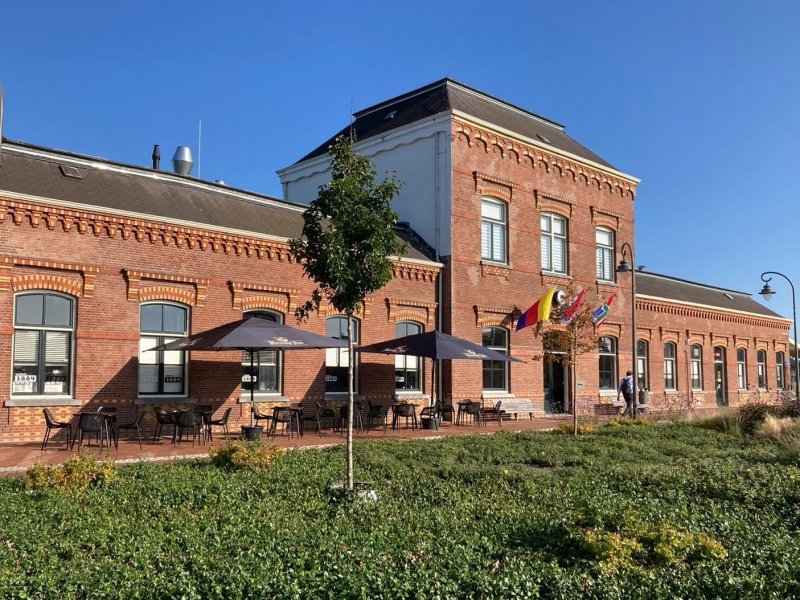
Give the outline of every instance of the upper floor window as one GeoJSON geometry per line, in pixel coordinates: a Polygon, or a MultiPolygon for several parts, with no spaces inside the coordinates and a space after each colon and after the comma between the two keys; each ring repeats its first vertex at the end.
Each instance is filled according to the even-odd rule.
{"type": "Polygon", "coordinates": [[[703,388],[702,367],[702,347],[697,344],[693,344],[690,349],[690,362],[691,384],[692,389],[699,390],[703,388]]]}
{"type": "Polygon", "coordinates": [[[645,340],[637,340],[637,388],[641,390],[649,389],[649,343],[645,340]]]}
{"type": "MultiPolygon", "coordinates": [[[[396,390],[421,390],[422,383],[421,370],[421,359],[415,356],[395,355],[395,386],[396,390]]],[[[412,322],[401,322],[396,324],[395,337],[403,337],[411,335],[415,335],[423,332],[423,328],[420,324],[412,322]]]]}
{"type": "Polygon", "coordinates": [[[541,268],[546,271],[566,274],[568,270],[567,249],[567,219],[554,214],[543,213],[540,220],[541,224],[541,268]]]}
{"type": "Polygon", "coordinates": [[[785,357],[783,352],[776,352],[776,384],[778,389],[785,389],[785,357]]]}
{"type": "Polygon", "coordinates": [[[766,359],[766,350],[757,350],[757,365],[758,385],[759,389],[766,389],[768,384],[767,380],[766,359]]]}
{"type": "MultiPolygon", "coordinates": [[[[490,391],[507,391],[509,387],[508,367],[509,363],[504,361],[483,360],[483,389],[490,391]]],[[[509,348],[508,331],[501,327],[487,327],[482,330],[482,345],[488,348],[505,354],[509,354],[509,348]]]]}
{"type": "Polygon", "coordinates": [[[507,220],[506,204],[500,201],[489,199],[481,199],[481,255],[483,259],[504,263],[507,262],[506,242],[507,220]]]}
{"type": "Polygon", "coordinates": [[[599,338],[599,390],[615,390],[617,383],[617,339],[610,336],[603,336],[599,338]]]}
{"type": "MultiPolygon", "coordinates": [[[[262,350],[253,354],[252,371],[250,352],[242,351],[242,379],[241,388],[243,392],[249,392],[253,388],[254,393],[276,393],[280,391],[281,382],[282,350],[262,350]]],[[[248,316],[254,316],[277,323],[283,323],[283,314],[267,310],[254,310],[244,313],[248,316]]]]}
{"type": "Polygon", "coordinates": [[[676,344],[672,342],[668,342],[664,344],[664,389],[673,390],[677,389],[677,378],[676,361],[677,351],[676,344]]]}
{"type": "Polygon", "coordinates": [[[70,393],[74,335],[74,299],[54,293],[39,292],[20,294],[15,297],[12,384],[12,395],[66,395],[70,393]]]}
{"type": "Polygon", "coordinates": [[[737,369],[738,389],[746,389],[747,385],[747,371],[746,367],[747,359],[747,351],[743,348],[737,348],[737,369]]]}
{"type": "MultiPolygon", "coordinates": [[[[348,393],[348,376],[349,352],[347,348],[327,348],[326,352],[325,375],[326,393],[348,393]]],[[[326,335],[335,339],[348,340],[348,320],[346,316],[333,316],[326,319],[326,335]]],[[[356,318],[352,320],[353,340],[354,345],[359,343],[359,322],[356,318]]],[[[354,391],[358,390],[358,354],[356,354],[353,374],[354,382],[354,391]]]]}
{"type": "Polygon", "coordinates": [[[610,229],[599,226],[596,230],[596,279],[611,282],[615,281],[614,250],[614,232],[610,229]]]}
{"type": "Polygon", "coordinates": [[[168,303],[151,303],[140,305],[139,395],[186,395],[187,366],[184,351],[150,351],[155,347],[175,340],[188,335],[188,309],[180,305],[168,303]]]}

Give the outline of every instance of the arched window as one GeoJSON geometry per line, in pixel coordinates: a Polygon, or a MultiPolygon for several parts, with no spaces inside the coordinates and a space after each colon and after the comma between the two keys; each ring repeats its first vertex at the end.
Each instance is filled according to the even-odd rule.
{"type": "Polygon", "coordinates": [[[693,344],[690,348],[690,362],[691,384],[692,389],[696,390],[700,390],[703,388],[702,367],[702,347],[697,344],[693,344]]]}
{"type": "Polygon", "coordinates": [[[568,230],[567,219],[556,214],[544,213],[540,216],[541,230],[541,268],[545,271],[566,274],[568,270],[568,230]]]}
{"type": "Polygon", "coordinates": [[[637,340],[637,389],[644,390],[649,388],[649,343],[645,340],[637,340]]]}
{"type": "MultiPolygon", "coordinates": [[[[509,362],[489,360],[483,360],[483,390],[488,391],[508,391],[509,387],[508,366],[509,362]]],[[[508,331],[501,327],[488,327],[482,329],[482,346],[505,354],[509,354],[509,348],[508,331]]]]}
{"type": "MultiPolygon", "coordinates": [[[[349,356],[347,348],[327,348],[326,353],[326,368],[325,373],[326,393],[348,393],[348,366],[349,356]]],[[[347,316],[333,316],[326,319],[326,335],[331,338],[344,340],[348,340],[348,329],[347,316]]],[[[360,339],[359,335],[360,331],[359,322],[356,318],[352,323],[354,344],[358,344],[360,339]]],[[[355,357],[354,380],[354,390],[358,391],[358,353],[355,357]]]]}
{"type": "Polygon", "coordinates": [[[664,386],[666,390],[677,390],[677,376],[676,361],[677,351],[676,344],[672,342],[668,342],[664,344],[664,386]]]}
{"type": "Polygon", "coordinates": [[[481,201],[481,255],[482,259],[503,263],[507,262],[506,244],[507,220],[507,210],[504,202],[484,197],[481,201]]]}
{"type": "Polygon", "coordinates": [[[615,281],[614,248],[614,231],[608,228],[602,227],[596,228],[596,279],[611,282],[615,281]]]}
{"type": "Polygon", "coordinates": [[[743,348],[737,348],[737,371],[738,387],[743,390],[747,388],[747,351],[743,348]]]}
{"type": "Polygon", "coordinates": [[[18,294],[15,299],[14,320],[12,395],[70,395],[74,337],[74,300],[68,296],[47,292],[18,294]]]}
{"type": "Polygon", "coordinates": [[[603,336],[599,338],[599,390],[615,390],[617,379],[617,339],[610,336],[603,336]]]}
{"type": "Polygon", "coordinates": [[[766,355],[766,350],[757,350],[757,363],[758,385],[759,389],[766,389],[768,384],[767,378],[766,355]]]}
{"type": "Polygon", "coordinates": [[[187,368],[184,351],[151,351],[152,348],[188,335],[188,308],[174,303],[149,303],[140,305],[139,395],[163,395],[186,396],[187,368]]]}
{"type": "MultiPolygon", "coordinates": [[[[422,384],[422,380],[421,359],[415,356],[395,355],[395,386],[396,390],[421,390],[422,384]]],[[[395,333],[395,337],[403,337],[411,335],[415,335],[423,332],[423,326],[414,322],[401,322],[396,324],[395,333]]]]}
{"type": "Polygon", "coordinates": [[[777,388],[781,390],[785,389],[785,357],[783,352],[776,352],[776,382],[777,388]]]}
{"type": "MultiPolygon", "coordinates": [[[[255,394],[262,393],[280,393],[282,378],[281,370],[282,364],[282,350],[263,350],[253,354],[253,367],[251,373],[250,353],[242,351],[242,377],[241,390],[249,394],[252,386],[255,394]]],[[[246,316],[254,316],[277,323],[283,323],[283,317],[281,313],[269,310],[256,309],[245,313],[246,316]]]]}

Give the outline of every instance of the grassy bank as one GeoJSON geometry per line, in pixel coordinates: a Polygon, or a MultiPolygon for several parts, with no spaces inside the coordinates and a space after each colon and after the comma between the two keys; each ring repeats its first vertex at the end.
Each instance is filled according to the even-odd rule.
{"type": "Polygon", "coordinates": [[[110,484],[68,494],[56,490],[26,491],[22,478],[0,480],[0,598],[90,597],[95,598],[391,598],[538,597],[551,598],[800,597],[800,461],[797,454],[766,438],[733,436],[686,425],[607,426],[577,439],[558,433],[503,434],[448,439],[434,442],[372,441],[357,445],[357,478],[372,482],[380,497],[377,502],[349,502],[329,493],[328,486],[342,479],[343,450],[292,452],[279,457],[269,469],[229,471],[202,462],[120,468],[110,484]]]}

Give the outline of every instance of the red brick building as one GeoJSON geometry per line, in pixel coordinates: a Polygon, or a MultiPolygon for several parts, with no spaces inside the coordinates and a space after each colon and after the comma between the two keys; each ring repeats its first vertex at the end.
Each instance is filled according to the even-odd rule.
{"type": "MultiPolygon", "coordinates": [[[[128,421],[143,407],[150,422],[154,416],[148,405],[212,404],[216,409],[231,406],[235,421],[249,422],[249,363],[237,352],[183,354],[146,351],[158,343],[233,321],[252,311],[295,326],[294,308],[309,298],[313,287],[290,256],[287,241],[301,233],[303,207],[184,176],[5,141],[0,156],[0,313],[6,316],[0,328],[0,396],[0,441],[41,439],[44,430],[43,407],[50,408],[57,419],[69,419],[86,406],[113,405],[121,412],[120,420],[128,421]]],[[[411,243],[403,257],[396,260],[393,281],[369,300],[358,321],[358,340],[367,343],[389,339],[410,328],[431,329],[436,326],[436,286],[441,266],[423,253],[428,250],[409,228],[398,228],[398,235],[411,243]]],[[[347,383],[340,365],[346,365],[346,355],[334,349],[260,353],[256,368],[256,400],[267,407],[289,401],[308,403],[341,399],[347,383]]],[[[413,379],[404,395],[418,399],[430,393],[420,365],[412,359],[395,366],[393,358],[371,355],[361,359],[357,379],[358,392],[367,400],[387,403],[395,396],[395,378],[413,379]]],[[[322,334],[339,335],[343,318],[323,306],[323,314],[297,326],[322,334]]]]}
{"type": "MultiPolygon", "coordinates": [[[[619,375],[632,366],[631,305],[631,275],[615,273],[624,243],[634,247],[634,204],[638,180],[616,168],[566,134],[564,126],[447,78],[360,111],[340,134],[356,131],[359,151],[371,157],[380,169],[394,169],[405,184],[395,207],[437,252],[437,258],[445,264],[441,296],[443,331],[507,352],[527,362],[514,364],[457,362],[444,365],[444,398],[531,399],[536,410],[556,413],[570,406],[568,372],[552,360],[531,360],[545,355],[541,340],[530,329],[514,332],[518,315],[554,286],[587,290],[587,298],[597,306],[615,294],[610,317],[597,329],[601,351],[581,357],[576,384],[581,411],[592,412],[615,399],[619,375]]],[[[674,405],[685,393],[701,406],[714,405],[714,349],[725,348],[731,358],[739,347],[748,350],[746,392],[733,387],[737,365],[729,358],[724,364],[725,403],[733,404],[747,397],[764,397],[778,382],[756,389],[757,368],[765,368],[776,381],[775,359],[786,355],[785,345],[788,322],[741,293],[733,292],[733,301],[707,287],[643,274],[637,338],[649,344],[644,385],[653,391],[653,409],[674,405]],[[664,368],[699,367],[682,354],[684,343],[701,347],[703,376],[695,390],[684,386],[692,382],[681,375],[665,392],[665,379],[655,374],[664,368]],[[688,288],[708,291],[713,301],[701,293],[685,293],[688,288]],[[766,364],[755,363],[758,352],[766,353],[766,364]],[[674,359],[663,359],[663,349],[677,353],[674,359]],[[658,289],[657,299],[644,296],[650,288],[658,289]],[[655,285],[655,281],[672,281],[671,285],[655,285]]],[[[335,136],[291,166],[279,171],[285,198],[301,202],[311,199],[313,190],[329,176],[326,149],[335,136]]]]}

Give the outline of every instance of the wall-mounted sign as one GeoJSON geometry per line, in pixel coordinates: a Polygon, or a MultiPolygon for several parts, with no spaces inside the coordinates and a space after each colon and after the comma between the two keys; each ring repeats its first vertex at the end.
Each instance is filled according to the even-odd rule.
{"type": "Polygon", "coordinates": [[[583,390],[585,385],[584,382],[577,382],[577,389],[579,390],[583,390]]]}
{"type": "Polygon", "coordinates": [[[338,380],[337,376],[335,375],[326,375],[325,377],[325,381],[328,382],[337,382],[338,380]]]}
{"type": "Polygon", "coordinates": [[[164,382],[167,383],[181,383],[183,378],[181,377],[183,376],[165,376],[164,378],[164,382]]]}
{"type": "Polygon", "coordinates": [[[37,375],[33,374],[19,373],[14,373],[14,393],[33,393],[37,380],[37,375]]]}
{"type": "Polygon", "coordinates": [[[404,383],[405,379],[405,377],[401,376],[395,376],[395,382],[398,383],[404,383]]]}
{"type": "Polygon", "coordinates": [[[257,382],[259,377],[248,374],[243,374],[242,378],[242,382],[244,383],[257,382]]]}

